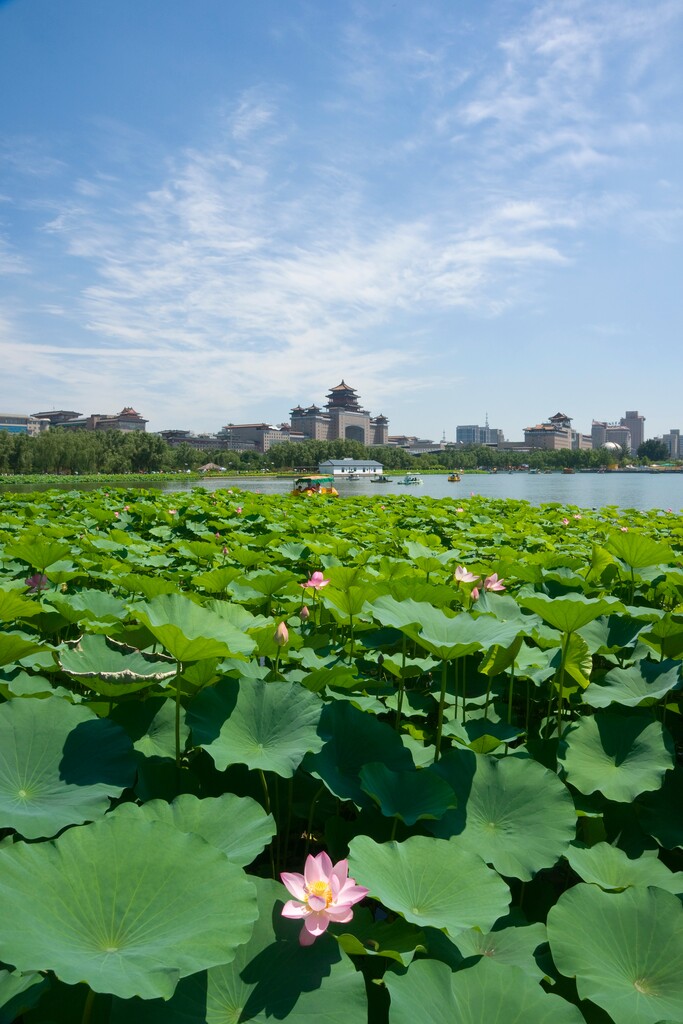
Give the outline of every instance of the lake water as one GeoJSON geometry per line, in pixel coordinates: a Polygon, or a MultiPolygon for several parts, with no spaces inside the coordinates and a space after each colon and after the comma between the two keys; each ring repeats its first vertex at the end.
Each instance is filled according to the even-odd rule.
{"type": "MultiPolygon", "coordinates": [[[[485,497],[518,499],[537,505],[553,502],[585,508],[599,508],[610,506],[643,510],[671,508],[677,512],[683,510],[683,473],[615,473],[535,474],[498,472],[500,473],[463,475],[460,483],[449,483],[446,475],[424,475],[422,486],[403,486],[399,483],[404,474],[394,474],[389,484],[374,484],[370,480],[342,481],[336,484],[341,497],[348,495],[406,494],[458,500],[474,494],[485,497]]],[[[286,494],[292,489],[292,480],[272,477],[235,477],[218,479],[210,478],[200,484],[191,480],[185,485],[174,482],[162,487],[165,492],[184,491],[201,485],[209,490],[232,488],[267,494],[286,494]]]]}

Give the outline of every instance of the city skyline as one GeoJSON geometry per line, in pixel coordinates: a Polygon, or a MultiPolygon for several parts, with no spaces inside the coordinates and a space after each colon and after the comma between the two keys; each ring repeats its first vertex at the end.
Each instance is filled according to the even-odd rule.
{"type": "Polygon", "coordinates": [[[648,437],[663,436],[680,421],[683,318],[678,283],[683,227],[683,74],[678,57],[683,41],[683,0],[491,0],[477,5],[428,0],[418,8],[385,0],[333,0],[324,6],[266,0],[239,6],[208,0],[196,11],[180,0],[156,4],[0,0],[0,90],[12,100],[0,108],[0,350],[5,408],[30,411],[52,406],[112,412],[128,404],[144,413],[153,432],[181,425],[198,432],[215,430],[229,419],[281,422],[292,405],[320,401],[332,380],[348,379],[369,407],[389,418],[392,433],[454,438],[457,424],[493,423],[513,440],[532,424],[562,409],[585,434],[594,420],[618,421],[625,409],[641,409],[648,437]]]}

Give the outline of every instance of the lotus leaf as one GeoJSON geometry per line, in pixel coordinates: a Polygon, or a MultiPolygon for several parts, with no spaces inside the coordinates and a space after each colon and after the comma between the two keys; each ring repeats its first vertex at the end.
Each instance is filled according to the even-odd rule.
{"type": "Polygon", "coordinates": [[[450,785],[430,767],[419,771],[401,772],[392,771],[380,762],[365,764],[360,771],[361,786],[379,805],[384,816],[396,816],[408,825],[413,825],[417,820],[427,818],[433,819],[441,817],[449,807],[454,807],[456,802],[455,795],[450,785]]]}
{"type": "Polygon", "coordinates": [[[131,743],[124,730],[110,720],[98,718],[85,707],[73,705],[56,696],[41,700],[16,698],[0,706],[0,812],[3,824],[30,839],[54,835],[65,826],[85,822],[102,816],[109,807],[110,798],[116,797],[135,780],[135,764],[131,743]]]}
{"type": "Polygon", "coordinates": [[[529,880],[542,868],[551,867],[564,854],[575,835],[576,819],[574,806],[568,791],[555,774],[527,756],[517,755],[500,758],[475,754],[466,750],[453,750],[445,755],[435,767],[454,789],[458,802],[457,810],[448,812],[437,822],[428,824],[429,830],[442,838],[457,837],[458,844],[492,864],[503,875],[529,880]]]}
{"type": "Polygon", "coordinates": [[[630,802],[641,793],[659,788],[666,771],[674,766],[673,744],[670,735],[659,723],[641,716],[625,717],[608,713],[599,713],[592,717],[586,717],[567,728],[559,747],[558,754],[568,781],[582,793],[588,794],[598,791],[610,800],[630,802]]]}
{"type": "Polygon", "coordinates": [[[0,849],[0,894],[4,910],[0,923],[0,958],[22,970],[52,971],[69,985],[84,981],[96,992],[110,992],[121,997],[170,998],[180,978],[216,965],[230,962],[239,946],[248,940],[257,912],[254,886],[240,868],[198,836],[186,834],[162,822],[112,816],[88,826],[70,829],[53,843],[22,844],[0,849]],[[16,925],[30,920],[30,927],[16,925]]]}
{"type": "Polygon", "coordinates": [[[360,770],[365,764],[379,760],[389,769],[395,771],[410,770],[413,765],[411,757],[395,730],[372,715],[358,710],[347,701],[343,700],[324,706],[320,722],[320,734],[327,739],[319,753],[307,755],[303,767],[321,779],[332,793],[341,799],[351,799],[360,806],[371,806],[371,801],[363,791],[360,781],[360,770]]]}
{"type": "Polygon", "coordinates": [[[586,1024],[578,1008],[553,995],[549,995],[518,967],[499,965],[485,956],[474,967],[454,973],[445,964],[434,961],[420,961],[412,964],[405,975],[386,974],[385,980],[391,995],[391,1024],[413,1024],[417,1021],[429,1020],[430,1024],[497,1024],[586,1024]]]}
{"type": "Polygon", "coordinates": [[[659,888],[630,888],[618,895],[605,893],[591,885],[580,884],[563,894],[548,915],[548,936],[554,961],[564,975],[575,977],[580,998],[592,1000],[620,1024],[655,1024],[668,1018],[680,1021],[683,1002],[683,915],[679,899],[659,888]]]}
{"type": "Polygon", "coordinates": [[[152,601],[135,607],[135,614],[173,657],[180,662],[250,654],[254,648],[253,641],[211,610],[200,606],[188,598],[178,594],[156,596],[152,601]]]}
{"type": "Polygon", "coordinates": [[[322,709],[321,702],[312,693],[295,683],[268,683],[256,679],[242,684],[232,680],[225,680],[211,689],[203,690],[191,705],[187,718],[195,743],[203,745],[220,771],[232,764],[242,763],[253,769],[269,770],[286,778],[290,778],[307,752],[320,750],[324,740],[317,734],[322,709]]]}
{"type": "Polygon", "coordinates": [[[614,598],[590,599],[581,594],[570,593],[560,598],[551,598],[541,594],[520,598],[520,604],[535,613],[554,628],[566,633],[580,629],[598,617],[621,610],[623,606],[614,598]]]}
{"type": "Polygon", "coordinates": [[[275,1020],[285,1020],[291,1024],[366,1024],[367,1004],[363,979],[333,939],[326,937],[305,950],[296,941],[296,926],[279,915],[279,908],[288,895],[282,885],[269,880],[254,878],[258,899],[259,912],[251,939],[239,948],[232,962],[182,980],[170,1001],[114,1001],[111,1024],[211,1024],[271,1024],[275,1020]]]}
{"type": "Polygon", "coordinates": [[[648,852],[635,859],[630,859],[624,851],[606,842],[602,842],[588,848],[571,845],[566,854],[571,868],[586,882],[598,885],[602,889],[608,891],[620,891],[633,886],[643,887],[654,886],[675,894],[683,894],[683,872],[672,873],[658,858],[655,851],[648,852]]]}
{"type": "Polygon", "coordinates": [[[499,876],[484,864],[480,857],[462,848],[455,840],[448,842],[423,836],[414,836],[401,843],[391,842],[379,845],[367,836],[359,835],[349,844],[349,872],[388,908],[403,915],[406,920],[422,927],[431,926],[446,930],[452,937],[469,928],[476,927],[484,931],[490,930],[496,920],[507,912],[510,895],[508,888],[499,876]]]}
{"type": "Polygon", "coordinates": [[[130,803],[121,804],[110,814],[128,818],[161,821],[174,826],[181,831],[198,835],[225,854],[231,862],[243,867],[248,866],[270,841],[276,831],[274,820],[270,814],[266,814],[260,804],[248,797],[240,797],[230,792],[214,798],[208,797],[200,799],[190,794],[181,794],[170,804],[162,800],[152,800],[141,806],[130,803]]]}
{"type": "Polygon", "coordinates": [[[616,667],[609,670],[600,682],[594,681],[589,690],[583,696],[583,702],[597,708],[607,707],[611,704],[634,707],[645,701],[659,700],[672,690],[681,687],[681,663],[672,661],[654,662],[643,659],[625,668],[616,667]]]}

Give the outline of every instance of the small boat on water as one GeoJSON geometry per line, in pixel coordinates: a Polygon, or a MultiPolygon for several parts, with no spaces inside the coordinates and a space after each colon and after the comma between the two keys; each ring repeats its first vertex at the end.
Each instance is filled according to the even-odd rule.
{"type": "Polygon", "coordinates": [[[361,479],[361,475],[356,473],[350,473],[344,478],[351,481],[356,481],[361,479]]]}
{"type": "Polygon", "coordinates": [[[330,475],[326,475],[315,474],[312,475],[300,477],[295,480],[294,487],[290,493],[295,496],[304,496],[321,495],[338,496],[338,492],[334,486],[334,478],[330,475]]]}
{"type": "Polygon", "coordinates": [[[390,478],[384,475],[381,475],[376,477],[371,478],[371,483],[386,483],[390,482],[390,478]]]}
{"type": "Polygon", "coordinates": [[[398,481],[399,484],[408,486],[419,485],[423,485],[423,480],[419,475],[415,474],[407,474],[402,481],[398,481]]]}
{"type": "Polygon", "coordinates": [[[458,472],[453,471],[448,477],[448,482],[460,482],[461,478],[458,472]]]}
{"type": "Polygon", "coordinates": [[[568,467],[564,467],[562,470],[562,474],[567,475],[574,474],[575,471],[574,468],[568,467]]]}

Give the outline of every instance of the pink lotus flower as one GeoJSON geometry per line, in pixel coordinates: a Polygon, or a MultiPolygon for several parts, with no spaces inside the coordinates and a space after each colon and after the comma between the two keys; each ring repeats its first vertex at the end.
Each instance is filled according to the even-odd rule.
{"type": "Polygon", "coordinates": [[[39,573],[35,573],[34,575],[26,579],[25,583],[29,588],[28,593],[39,593],[48,587],[48,579],[46,575],[39,573]]]}
{"type": "Polygon", "coordinates": [[[497,573],[495,573],[485,578],[484,582],[484,586],[487,591],[502,591],[506,589],[501,578],[499,580],[497,573]]]}
{"type": "Polygon", "coordinates": [[[568,519],[569,518],[563,517],[561,521],[563,526],[569,525],[570,520],[568,519]]]}
{"type": "Polygon", "coordinates": [[[348,877],[348,861],[343,860],[334,865],[326,852],[321,852],[316,856],[308,855],[303,874],[283,872],[281,876],[282,882],[295,899],[287,901],[282,911],[282,916],[294,919],[303,919],[303,926],[298,940],[302,946],[311,945],[317,937],[325,932],[330,922],[347,923],[354,917],[351,907],[365,897],[369,890],[356,884],[354,879],[348,877]]]}
{"type": "Polygon", "coordinates": [[[621,528],[620,526],[620,531],[626,533],[624,532],[628,532],[628,528],[624,526],[622,526],[621,528]]]}
{"type": "Polygon", "coordinates": [[[304,605],[300,610],[299,616],[302,621],[306,621],[310,616],[310,612],[307,606],[304,605]]]}
{"type": "Polygon", "coordinates": [[[479,596],[479,589],[478,587],[474,587],[471,592],[471,597],[472,601],[474,601],[478,600],[479,596]]]}
{"type": "Polygon", "coordinates": [[[319,571],[315,571],[305,583],[298,584],[303,588],[311,588],[317,591],[329,584],[330,580],[324,578],[323,572],[319,571]]]}
{"type": "Polygon", "coordinates": [[[464,512],[464,508],[462,507],[457,507],[455,511],[457,512],[455,513],[462,513],[464,512]]]}
{"type": "Polygon", "coordinates": [[[243,510],[242,507],[243,506],[237,506],[236,505],[235,512],[237,515],[241,515],[243,510]]]}
{"type": "Polygon", "coordinates": [[[277,627],[273,638],[276,644],[280,647],[284,646],[288,643],[289,637],[288,630],[284,622],[280,622],[277,627]]]}
{"type": "Polygon", "coordinates": [[[472,573],[466,570],[464,566],[457,566],[454,575],[455,580],[459,583],[464,582],[466,583],[478,581],[479,577],[472,573]]]}
{"type": "Polygon", "coordinates": [[[171,515],[176,515],[177,513],[177,509],[173,508],[169,508],[167,512],[171,515]]]}
{"type": "Polygon", "coordinates": [[[582,515],[579,513],[575,513],[573,517],[575,520],[580,520],[582,519],[582,515]]]}

